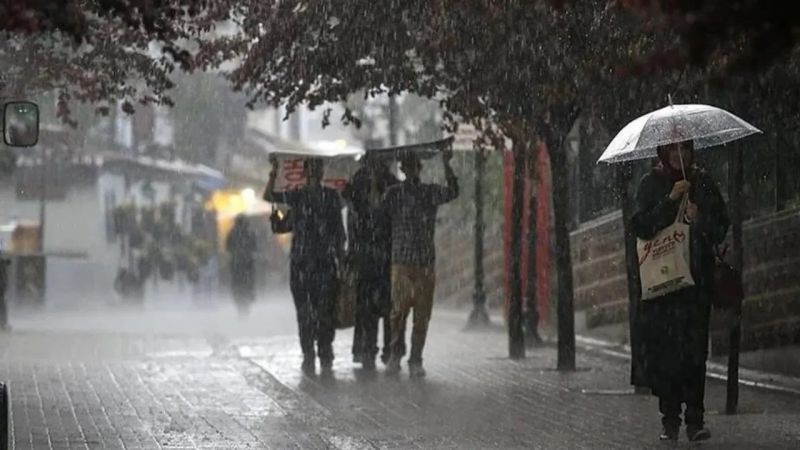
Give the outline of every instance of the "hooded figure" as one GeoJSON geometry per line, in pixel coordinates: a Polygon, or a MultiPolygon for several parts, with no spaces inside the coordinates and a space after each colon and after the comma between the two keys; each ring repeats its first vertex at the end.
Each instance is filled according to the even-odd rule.
{"type": "Polygon", "coordinates": [[[254,234],[250,229],[248,220],[243,214],[239,214],[235,219],[234,225],[226,240],[226,249],[231,256],[231,284],[234,300],[241,314],[247,314],[254,299],[254,258],[253,254],[256,249],[256,239],[254,234]]]}
{"type": "Polygon", "coordinates": [[[730,222],[724,201],[714,180],[702,169],[695,165],[693,145],[689,142],[659,147],[657,166],[640,181],[636,199],[636,211],[632,218],[632,230],[638,238],[648,240],[674,223],[683,197],[688,194],[689,200],[683,219],[690,225],[690,266],[695,285],[663,296],[640,302],[637,326],[641,337],[642,346],[639,356],[644,375],[638,383],[648,388],[658,397],[663,427],[662,440],[676,440],[680,429],[682,408],[684,403],[688,438],[692,441],[710,439],[710,433],[704,426],[704,408],[705,366],[708,353],[709,323],[713,282],[714,258],[713,247],[724,241],[730,222]]]}

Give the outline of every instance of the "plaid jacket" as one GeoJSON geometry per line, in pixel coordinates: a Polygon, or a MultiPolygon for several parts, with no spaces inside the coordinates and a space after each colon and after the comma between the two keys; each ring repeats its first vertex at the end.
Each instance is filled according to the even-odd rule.
{"type": "Polygon", "coordinates": [[[384,205],[392,223],[392,263],[422,266],[432,266],[435,261],[435,243],[434,243],[436,219],[439,206],[449,202],[458,197],[459,193],[459,187],[455,175],[449,174],[446,187],[438,185],[421,183],[417,181],[406,181],[389,189],[384,200],[384,205]]]}

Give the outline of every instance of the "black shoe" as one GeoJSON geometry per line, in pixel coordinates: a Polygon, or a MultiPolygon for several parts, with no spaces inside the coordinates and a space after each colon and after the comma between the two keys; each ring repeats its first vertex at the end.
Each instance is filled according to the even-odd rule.
{"type": "Polygon", "coordinates": [[[322,369],[330,370],[332,368],[333,364],[333,358],[320,358],[320,364],[322,369]]]}
{"type": "Polygon", "coordinates": [[[363,356],[360,354],[353,354],[353,363],[362,363],[363,361],[363,356]]]}
{"type": "Polygon", "coordinates": [[[421,364],[410,364],[409,367],[409,374],[410,378],[422,378],[426,376],[426,372],[424,368],[423,368],[421,364]]]}
{"type": "Polygon", "coordinates": [[[678,441],[679,429],[673,428],[664,428],[661,433],[659,437],[659,441],[678,441]]]}
{"type": "Polygon", "coordinates": [[[315,373],[316,367],[315,360],[312,358],[305,358],[301,366],[301,370],[307,375],[311,375],[315,373]]]}
{"type": "Polygon", "coordinates": [[[687,427],[686,433],[689,441],[694,442],[704,441],[711,438],[711,431],[704,427],[687,427]]]}
{"type": "Polygon", "coordinates": [[[373,357],[366,357],[361,360],[363,370],[370,371],[374,371],[376,368],[375,358],[373,357]]]}
{"type": "Polygon", "coordinates": [[[389,359],[389,360],[386,364],[386,375],[396,375],[400,373],[401,369],[400,359],[394,357],[389,359]]]}

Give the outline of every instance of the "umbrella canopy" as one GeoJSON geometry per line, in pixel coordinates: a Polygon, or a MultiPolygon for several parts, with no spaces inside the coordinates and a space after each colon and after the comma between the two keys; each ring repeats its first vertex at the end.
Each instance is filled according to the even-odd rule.
{"type": "Polygon", "coordinates": [[[269,152],[278,166],[278,172],[275,191],[283,191],[295,189],[305,185],[306,180],[303,168],[303,161],[309,158],[321,158],[325,160],[324,178],[323,183],[327,186],[341,191],[357,170],[359,166],[358,160],[364,155],[364,150],[350,145],[344,140],[337,141],[322,141],[305,144],[301,147],[289,148],[276,148],[269,152]]]}
{"type": "Polygon", "coordinates": [[[277,148],[269,150],[270,155],[289,157],[318,158],[349,158],[359,160],[364,153],[364,149],[350,145],[345,140],[338,140],[336,141],[318,141],[287,148],[277,148]]]}
{"type": "Polygon", "coordinates": [[[399,160],[404,156],[410,154],[414,154],[421,159],[429,159],[441,154],[441,152],[451,147],[455,137],[450,137],[440,140],[431,142],[409,145],[367,150],[369,156],[384,160],[399,160]]]}
{"type": "Polygon", "coordinates": [[[683,105],[672,105],[641,116],[624,127],[611,142],[597,162],[614,163],[656,157],[657,147],[668,144],[693,140],[695,149],[721,145],[762,131],[731,113],[713,106],[698,104],[687,104],[683,105]]]}

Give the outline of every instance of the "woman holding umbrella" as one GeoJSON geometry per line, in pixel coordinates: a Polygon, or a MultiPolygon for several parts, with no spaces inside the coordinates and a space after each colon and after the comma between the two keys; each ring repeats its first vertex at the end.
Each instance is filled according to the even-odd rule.
{"type": "Polygon", "coordinates": [[[689,104],[668,106],[637,118],[620,131],[605,150],[599,162],[614,163],[657,157],[657,164],[640,182],[630,228],[638,239],[638,259],[642,294],[634,327],[641,346],[633,356],[644,374],[634,377],[636,385],[649,388],[658,398],[663,427],[661,440],[677,440],[683,411],[688,440],[695,441],[709,439],[711,435],[704,422],[704,394],[710,310],[714,295],[715,246],[724,241],[730,222],[724,201],[714,181],[707,172],[694,163],[695,150],[719,146],[761,131],[727,111],[709,105],[689,104]]]}
{"type": "Polygon", "coordinates": [[[650,240],[660,231],[674,223],[682,201],[687,201],[683,220],[690,224],[690,266],[695,285],[643,302],[640,306],[640,320],[644,377],[648,386],[658,398],[663,427],[662,440],[677,440],[681,422],[682,404],[686,405],[684,418],[687,426],[687,436],[690,441],[710,439],[710,433],[704,423],[704,393],[708,338],[714,264],[713,246],[722,243],[730,225],[725,203],[715,183],[705,171],[694,164],[694,153],[692,141],[687,141],[658,147],[658,162],[655,168],[641,180],[636,199],[636,211],[632,219],[633,232],[639,239],[650,240]]]}

